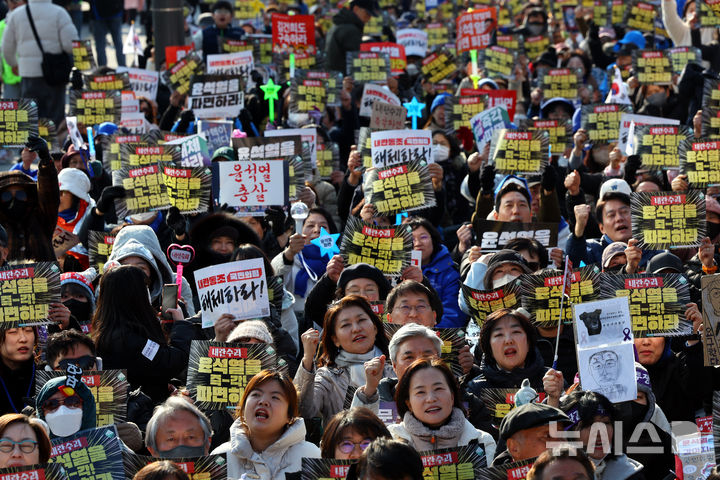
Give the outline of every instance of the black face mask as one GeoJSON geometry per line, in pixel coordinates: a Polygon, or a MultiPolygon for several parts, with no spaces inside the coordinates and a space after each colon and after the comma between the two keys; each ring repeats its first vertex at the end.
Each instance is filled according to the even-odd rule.
{"type": "Polygon", "coordinates": [[[15,195],[8,191],[3,192],[0,196],[0,210],[4,211],[9,218],[20,221],[25,217],[29,205],[26,191],[20,190],[13,193],[15,195]]]}
{"type": "Polygon", "coordinates": [[[624,428],[630,430],[643,420],[648,410],[649,405],[643,405],[635,401],[626,401],[615,404],[618,415],[618,420],[622,421],[624,428]]]}
{"type": "Polygon", "coordinates": [[[63,302],[63,303],[70,311],[72,316],[81,324],[86,323],[89,321],[92,314],[92,306],[90,302],[81,302],[75,299],[71,299],[63,302]]]}
{"type": "Polygon", "coordinates": [[[713,239],[719,235],[720,235],[720,223],[706,222],[707,228],[707,234],[710,239],[713,239]]]}

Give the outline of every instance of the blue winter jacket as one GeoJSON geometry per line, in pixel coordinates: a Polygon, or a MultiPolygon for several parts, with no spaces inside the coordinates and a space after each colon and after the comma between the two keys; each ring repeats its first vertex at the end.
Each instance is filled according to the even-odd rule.
{"type": "Polygon", "coordinates": [[[438,319],[437,328],[464,328],[468,320],[467,315],[461,311],[458,302],[458,295],[460,287],[460,275],[454,263],[446,246],[442,245],[440,250],[435,253],[428,264],[422,266],[423,273],[438,294],[442,303],[444,311],[442,319],[438,319]]]}

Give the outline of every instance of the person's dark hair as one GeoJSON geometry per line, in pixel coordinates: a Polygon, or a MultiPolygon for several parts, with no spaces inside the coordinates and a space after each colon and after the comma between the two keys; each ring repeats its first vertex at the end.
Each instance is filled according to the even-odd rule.
{"type": "Polygon", "coordinates": [[[490,343],[492,330],[496,323],[506,316],[512,317],[518,320],[526,335],[528,344],[528,355],[525,361],[527,365],[529,359],[534,358],[534,353],[536,342],[536,335],[535,330],[530,321],[525,315],[515,310],[507,308],[503,308],[488,315],[481,328],[479,341],[481,349],[486,359],[492,360],[492,363],[495,363],[490,343]]]}
{"type": "Polygon", "coordinates": [[[287,413],[290,420],[298,417],[298,400],[297,391],[291,378],[286,374],[278,370],[272,369],[266,369],[253,376],[246,386],[242,397],[239,403],[236,414],[238,418],[244,418],[244,410],[249,394],[256,388],[270,381],[275,380],[280,383],[282,389],[288,402],[288,409],[287,413]]]}
{"type": "Polygon", "coordinates": [[[602,394],[591,391],[586,391],[576,390],[561,399],[560,407],[573,421],[572,430],[579,430],[591,426],[594,422],[596,416],[606,416],[613,422],[618,419],[617,412],[612,402],[602,394]]]}
{"type": "Polygon", "coordinates": [[[581,464],[585,470],[589,479],[595,480],[595,466],[582,449],[576,449],[570,446],[563,446],[547,450],[538,457],[527,476],[527,480],[544,480],[544,470],[551,464],[560,461],[575,461],[581,464]]]}
{"type": "Polygon", "coordinates": [[[526,250],[531,254],[538,256],[538,262],[541,268],[548,264],[548,251],[538,240],[531,238],[520,238],[518,237],[507,242],[505,248],[520,252],[521,251],[526,250]]]}
{"type": "Polygon", "coordinates": [[[325,426],[323,435],[320,444],[322,458],[335,458],[335,450],[337,446],[342,440],[343,435],[348,428],[352,429],[354,432],[367,438],[375,439],[381,437],[391,439],[392,437],[384,423],[369,409],[365,407],[354,407],[354,408],[342,410],[334,416],[325,426]]]}
{"type": "Polygon", "coordinates": [[[399,298],[408,293],[413,293],[427,296],[430,306],[436,313],[438,317],[442,317],[442,305],[440,300],[435,293],[423,284],[414,280],[404,280],[393,288],[388,295],[386,300],[385,311],[387,312],[391,312],[399,298]]]}
{"type": "Polygon", "coordinates": [[[437,129],[432,131],[432,138],[436,135],[441,135],[448,141],[450,145],[450,149],[449,158],[452,159],[459,155],[461,152],[460,146],[458,142],[455,137],[442,130],[437,129]]]}
{"type": "Polygon", "coordinates": [[[67,329],[53,334],[48,337],[45,349],[46,360],[48,365],[53,369],[55,365],[55,361],[60,355],[64,355],[70,352],[75,345],[84,345],[91,351],[92,355],[96,355],[96,349],[93,340],[87,335],[74,329],[67,329]]]}
{"type": "Polygon", "coordinates": [[[617,192],[612,192],[604,194],[603,198],[599,199],[596,205],[596,218],[600,225],[603,221],[603,214],[604,208],[609,201],[613,200],[617,200],[623,203],[629,207],[631,204],[629,196],[623,193],[617,192]]]}
{"type": "MultiPolygon", "coordinates": [[[[328,224],[329,228],[329,233],[337,233],[338,231],[337,227],[334,222],[331,215],[325,208],[319,207],[314,207],[308,210],[308,219],[311,214],[318,214],[323,216],[326,220],[328,224]]],[[[303,220],[303,225],[305,222],[303,220]]]]}
{"type": "Polygon", "coordinates": [[[437,229],[431,222],[424,218],[420,217],[413,217],[402,223],[409,225],[413,231],[420,227],[425,228],[431,236],[433,247],[433,251],[431,257],[434,257],[440,250],[442,246],[442,239],[437,229]]]}
{"type": "Polygon", "coordinates": [[[592,66],[592,60],[581,50],[574,50],[568,57],[561,62],[561,67],[566,68],[570,60],[575,57],[579,58],[582,62],[585,69],[586,74],[585,79],[591,74],[592,66]]]}
{"type": "Polygon", "coordinates": [[[429,368],[434,368],[440,370],[444,377],[454,398],[454,407],[458,408],[464,412],[465,410],[463,405],[461,392],[456,378],[447,364],[443,360],[435,358],[419,358],[412,363],[407,369],[397,384],[395,395],[395,400],[399,416],[403,418],[405,413],[409,411],[409,406],[407,405],[410,395],[409,391],[412,378],[418,371],[429,368]]]}
{"type": "Polygon", "coordinates": [[[375,478],[396,479],[423,480],[423,464],[419,453],[409,444],[402,441],[383,438],[378,438],[366,448],[356,465],[352,466],[346,480],[362,480],[375,478]]]}
{"type": "Polygon", "coordinates": [[[168,460],[160,460],[147,465],[137,472],[133,478],[133,480],[167,480],[170,478],[173,480],[189,480],[188,476],[183,469],[173,462],[168,460]]]}
{"type": "Polygon", "coordinates": [[[262,258],[264,263],[266,276],[271,277],[275,275],[274,270],[271,265],[271,263],[264,251],[253,244],[246,243],[237,247],[233,253],[231,259],[233,261],[252,259],[257,258],[262,258]]]}
{"type": "Polygon", "coordinates": [[[150,302],[145,284],[145,274],[139,268],[128,265],[114,268],[103,275],[100,283],[97,301],[97,307],[92,319],[92,336],[98,351],[111,350],[116,342],[122,340],[122,332],[129,329],[156,343],[166,344],[167,342],[153,307],[150,302]]]}
{"type": "Polygon", "coordinates": [[[351,307],[359,307],[368,315],[375,326],[377,331],[374,344],[388,357],[388,340],[384,332],[383,322],[378,318],[365,298],[358,295],[348,295],[330,306],[325,315],[323,323],[324,327],[321,339],[322,353],[319,359],[319,366],[334,366],[336,357],[339,353],[339,347],[336,346],[332,339],[335,334],[336,324],[340,313],[345,309],[351,307]]]}
{"type": "Polygon", "coordinates": [[[37,438],[37,446],[39,453],[39,463],[47,463],[50,457],[51,451],[51,444],[48,434],[40,421],[20,413],[11,413],[0,416],[0,436],[2,436],[7,428],[13,424],[19,423],[24,424],[33,430],[37,438]]]}
{"type": "Polygon", "coordinates": [[[706,480],[720,480],[720,467],[716,466],[712,468],[712,469],[709,476],[708,476],[706,480]]]}

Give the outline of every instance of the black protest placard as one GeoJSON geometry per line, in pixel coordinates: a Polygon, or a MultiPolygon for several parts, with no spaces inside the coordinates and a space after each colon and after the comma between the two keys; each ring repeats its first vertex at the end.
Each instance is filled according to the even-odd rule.
{"type": "Polygon", "coordinates": [[[327,104],[328,94],[326,87],[326,83],[323,79],[313,78],[308,78],[307,74],[302,71],[298,71],[290,81],[290,112],[295,113],[306,113],[311,112],[315,109],[324,111],[327,104]]]}
{"type": "Polygon", "coordinates": [[[457,71],[457,67],[454,56],[445,48],[441,48],[431,53],[422,60],[421,71],[430,83],[437,83],[452,76],[457,71]]]}
{"type": "MultiPolygon", "coordinates": [[[[186,473],[190,480],[225,480],[228,478],[227,473],[227,462],[224,456],[220,455],[206,455],[208,456],[193,458],[173,458],[169,460],[179,467],[182,471],[186,473]]],[[[159,458],[123,452],[123,462],[126,479],[133,479],[138,472],[144,467],[151,463],[161,461],[159,458]]]]}
{"type": "Polygon", "coordinates": [[[686,192],[632,192],[631,199],[632,231],[633,238],[637,239],[639,248],[654,250],[659,250],[675,248],[698,247],[706,234],[705,198],[703,193],[697,190],[686,192]]]}
{"type": "Polygon", "coordinates": [[[210,200],[210,194],[212,182],[212,174],[210,168],[206,167],[183,168],[170,165],[163,165],[162,170],[162,178],[171,205],[178,208],[182,214],[194,214],[208,211],[210,200]]]}
{"type": "Polygon", "coordinates": [[[572,122],[569,120],[564,121],[560,120],[535,120],[529,119],[521,124],[521,128],[530,131],[542,130],[547,132],[550,146],[551,155],[563,155],[568,146],[572,145],[572,122]]]}
{"type": "Polygon", "coordinates": [[[498,129],[493,134],[490,150],[490,156],[497,172],[513,174],[532,174],[542,171],[549,162],[549,136],[547,132],[542,130],[526,131],[503,129],[498,129]]]}
{"type": "MultiPolygon", "coordinates": [[[[319,80],[323,81],[326,94],[326,106],[340,106],[341,104],[340,96],[342,89],[342,83],[343,77],[341,73],[333,71],[327,71],[309,70],[303,72],[308,80],[319,80]]],[[[300,72],[296,72],[297,75],[300,72]]]]}
{"type": "Polygon", "coordinates": [[[700,64],[702,61],[702,55],[700,49],[696,47],[674,47],[667,50],[671,60],[673,72],[678,75],[681,74],[685,66],[691,63],[700,64]]]}
{"type": "Polygon", "coordinates": [[[476,475],[475,480],[524,480],[532,467],[535,459],[528,459],[520,461],[504,464],[481,469],[477,476],[476,475]]]}
{"type": "Polygon", "coordinates": [[[68,437],[59,437],[52,440],[51,462],[63,466],[70,480],[111,480],[124,478],[121,442],[115,426],[111,425],[78,432],[68,437]]]}
{"type": "Polygon", "coordinates": [[[163,180],[159,164],[153,164],[148,166],[136,167],[124,167],[117,172],[112,182],[125,188],[126,194],[124,199],[116,200],[116,210],[119,218],[140,213],[144,213],[171,207],[170,201],[163,180]]]}
{"type": "Polygon", "coordinates": [[[692,188],[704,188],[710,185],[715,185],[720,184],[720,141],[707,139],[697,139],[697,141],[685,141],[681,142],[679,150],[680,164],[681,173],[687,175],[687,181],[692,188]]]}
{"type": "Polygon", "coordinates": [[[53,121],[49,119],[45,118],[38,118],[38,135],[45,140],[48,144],[49,150],[53,151],[52,150],[56,148],[58,144],[57,137],[57,130],[55,125],[53,121]]]}
{"type": "Polygon", "coordinates": [[[237,159],[241,161],[252,160],[264,160],[293,157],[302,154],[302,139],[298,136],[283,136],[281,137],[254,137],[232,138],[232,146],[236,152],[237,159]]]}
{"type": "Polygon", "coordinates": [[[404,211],[408,212],[436,206],[436,200],[428,167],[416,160],[380,169],[376,168],[369,171],[365,180],[365,197],[366,203],[371,203],[380,215],[393,215],[404,211]]]}
{"type": "Polygon", "coordinates": [[[482,444],[474,444],[453,448],[439,449],[431,451],[423,451],[419,452],[423,465],[423,478],[440,478],[450,480],[458,480],[476,478],[482,468],[486,467],[488,463],[487,457],[482,444]]]}
{"type": "Polygon", "coordinates": [[[121,169],[122,165],[120,157],[120,144],[125,143],[146,143],[143,135],[138,134],[124,135],[115,134],[111,136],[103,135],[95,137],[96,148],[102,148],[103,154],[103,166],[105,171],[110,174],[115,170],[121,169]]]}
{"type": "Polygon", "coordinates": [[[689,287],[688,280],[682,274],[659,274],[655,275],[636,274],[632,275],[604,275],[601,287],[602,298],[628,297],[629,302],[633,333],[634,337],[659,336],[685,336],[692,334],[692,323],[685,318],[686,304],[690,302],[689,287]]]}
{"type": "Polygon", "coordinates": [[[243,83],[242,76],[218,74],[207,75],[197,74],[192,77],[189,93],[189,104],[196,118],[231,118],[237,116],[244,105],[243,83]]]}
{"type": "Polygon", "coordinates": [[[20,467],[10,467],[0,469],[0,480],[68,480],[67,474],[62,466],[57,464],[38,464],[20,467]]]}
{"type": "Polygon", "coordinates": [[[656,125],[636,125],[634,130],[635,136],[633,146],[635,155],[639,155],[643,166],[649,170],[654,171],[658,171],[670,168],[675,168],[679,166],[679,148],[683,140],[690,140],[694,134],[688,126],[656,125]]]}
{"type": "Polygon", "coordinates": [[[129,75],[126,71],[125,73],[118,73],[103,75],[84,75],[84,90],[101,91],[110,91],[115,90],[126,91],[131,90],[131,85],[129,75]]]}
{"type": "Polygon", "coordinates": [[[705,79],[703,90],[703,99],[702,108],[703,112],[702,123],[702,136],[715,138],[720,136],[720,81],[716,79],[705,79]]]}
{"type": "Polygon", "coordinates": [[[339,147],[337,143],[333,142],[327,142],[325,143],[319,143],[317,147],[317,168],[316,166],[317,173],[323,180],[330,181],[332,172],[339,170],[339,147]]]}
{"type": "Polygon", "coordinates": [[[347,74],[353,78],[357,83],[385,83],[390,75],[391,72],[389,54],[380,52],[347,52],[347,74]]]}
{"type": "Polygon", "coordinates": [[[654,84],[661,85],[668,85],[672,82],[673,66],[668,51],[659,50],[655,51],[651,50],[645,50],[639,51],[637,50],[633,52],[633,65],[636,77],[641,84],[650,85],[654,84]]]}
{"type": "MultiPolygon", "coordinates": [[[[489,411],[492,418],[492,424],[498,427],[505,416],[516,407],[515,402],[515,396],[518,391],[518,388],[491,388],[489,387],[476,390],[478,397],[489,411]]],[[[543,391],[538,391],[538,397],[535,401],[540,402],[544,400],[546,395],[543,391]]]]}
{"type": "Polygon", "coordinates": [[[655,18],[657,7],[651,3],[640,0],[631,0],[630,3],[626,7],[624,21],[627,27],[632,30],[639,30],[645,32],[654,33],[655,29],[655,18]]]}
{"type": "Polygon", "coordinates": [[[357,263],[367,263],[379,269],[386,275],[399,275],[405,267],[409,266],[412,247],[412,235],[407,226],[399,225],[387,228],[381,228],[373,224],[368,224],[355,217],[350,217],[343,232],[340,249],[345,265],[353,265],[357,263]]]}
{"type": "Polygon", "coordinates": [[[463,284],[461,286],[463,297],[473,320],[481,327],[488,315],[493,312],[505,308],[512,308],[520,304],[520,282],[516,280],[500,288],[489,291],[477,290],[463,284]]]}
{"type": "Polygon", "coordinates": [[[485,70],[486,76],[491,77],[497,77],[508,78],[512,77],[517,58],[517,51],[509,48],[498,45],[493,45],[481,51],[478,60],[485,70]]]}
{"type": "Polygon", "coordinates": [[[578,74],[574,71],[568,68],[561,68],[559,69],[551,69],[542,74],[540,80],[540,88],[542,89],[544,98],[551,98],[560,97],[570,99],[575,99],[578,94],[578,89],[579,81],[578,74]]]}
{"type": "Polygon", "coordinates": [[[443,46],[447,44],[450,37],[450,31],[448,24],[440,22],[434,22],[427,25],[425,29],[428,35],[428,48],[430,49],[436,47],[443,46]]]}
{"type": "Polygon", "coordinates": [[[588,135],[593,144],[606,144],[617,141],[619,137],[620,120],[623,113],[632,113],[632,106],[623,104],[592,104],[581,106],[581,125],[588,133],[588,135]]]}
{"type": "Polygon", "coordinates": [[[0,99],[0,146],[12,148],[23,148],[29,136],[38,134],[38,108],[36,102],[30,99],[0,99]]]}
{"type": "Polygon", "coordinates": [[[98,125],[105,122],[109,122],[119,124],[121,119],[121,102],[122,104],[121,92],[116,90],[108,91],[83,91],[70,89],[69,111],[69,115],[77,117],[78,124],[82,124],[88,126],[98,125]]]}
{"type": "Polygon", "coordinates": [[[50,304],[60,302],[60,270],[56,262],[36,262],[38,263],[6,265],[0,269],[0,296],[2,300],[0,304],[0,326],[5,329],[21,326],[28,326],[54,323],[48,317],[50,304]]]}
{"type": "Polygon", "coordinates": [[[479,113],[489,106],[487,95],[479,95],[475,96],[447,97],[445,107],[446,131],[451,132],[454,136],[461,127],[470,128],[470,120],[479,113]]]}
{"type": "Polygon", "coordinates": [[[468,344],[467,343],[464,329],[460,328],[442,328],[434,330],[437,336],[442,340],[441,355],[441,359],[445,361],[451,369],[456,377],[461,377],[464,373],[459,361],[459,350],[468,344]]]}
{"type": "Polygon", "coordinates": [[[625,4],[624,0],[611,0],[611,25],[618,25],[622,24],[624,20],[626,4],[625,4]]]}
{"type": "Polygon", "coordinates": [[[222,43],[222,53],[232,53],[244,51],[254,51],[254,44],[253,40],[237,40],[233,39],[223,38],[222,43]]]}
{"type": "Polygon", "coordinates": [[[360,127],[358,134],[358,148],[362,161],[362,170],[373,167],[372,146],[371,138],[372,130],[368,127],[360,127]]]}
{"type": "MultiPolygon", "coordinates": [[[[553,328],[557,326],[560,318],[560,306],[563,295],[563,278],[562,271],[556,270],[550,270],[535,274],[522,276],[522,286],[521,290],[522,306],[530,312],[532,322],[536,325],[543,328],[553,328]]],[[[601,293],[600,269],[593,264],[573,270],[571,278],[571,293],[570,298],[565,298],[563,308],[563,323],[573,322],[572,304],[578,304],[598,299],[601,293]]]]}
{"type": "Polygon", "coordinates": [[[191,51],[186,56],[166,70],[161,73],[161,79],[171,91],[176,91],[180,94],[185,95],[189,93],[190,89],[190,81],[193,75],[200,75],[203,71],[204,62],[197,52],[191,51]]]}
{"type": "Polygon", "coordinates": [[[95,69],[96,65],[90,39],[86,40],[72,40],[72,47],[73,63],[76,68],[82,72],[87,72],[95,69]]]}
{"type": "Polygon", "coordinates": [[[90,265],[95,267],[98,272],[102,272],[104,265],[112,252],[112,248],[115,240],[115,236],[109,233],[96,231],[88,231],[88,252],[90,265]]]}
{"type": "Polygon", "coordinates": [[[350,466],[358,462],[353,459],[344,460],[331,458],[302,458],[301,480],[320,480],[343,479],[347,476],[350,466]]]}
{"type": "Polygon", "coordinates": [[[246,385],[254,375],[265,369],[275,368],[278,363],[276,351],[271,345],[259,344],[231,344],[220,342],[193,340],[191,346],[188,369],[187,385],[191,398],[195,399],[195,403],[201,410],[222,410],[236,407],[241,399],[246,385]]]}
{"type": "Polygon", "coordinates": [[[530,37],[526,37],[523,44],[526,55],[528,58],[533,60],[538,58],[541,54],[545,52],[550,45],[550,41],[548,35],[540,35],[538,36],[530,37]]]}
{"type": "MultiPolygon", "coordinates": [[[[125,370],[105,370],[101,371],[83,371],[81,380],[90,390],[95,400],[97,426],[105,426],[126,421],[127,415],[127,405],[129,386],[125,370]]],[[[37,395],[48,380],[67,374],[62,371],[53,371],[37,370],[35,389],[37,395]]]]}
{"type": "Polygon", "coordinates": [[[501,47],[519,52],[523,51],[524,45],[523,36],[519,34],[511,34],[507,35],[496,35],[496,44],[501,47]]]}
{"type": "Polygon", "coordinates": [[[720,26],[720,0],[698,0],[696,4],[696,9],[700,27],[716,27],[720,26]]]}
{"type": "Polygon", "coordinates": [[[147,143],[120,143],[119,153],[121,168],[130,168],[157,165],[161,163],[179,165],[182,157],[182,150],[180,145],[154,145],[147,143]]]}
{"type": "Polygon", "coordinates": [[[612,21],[611,20],[612,3],[607,0],[594,0],[592,3],[593,19],[596,25],[603,26],[607,25],[611,25],[612,21]]]}

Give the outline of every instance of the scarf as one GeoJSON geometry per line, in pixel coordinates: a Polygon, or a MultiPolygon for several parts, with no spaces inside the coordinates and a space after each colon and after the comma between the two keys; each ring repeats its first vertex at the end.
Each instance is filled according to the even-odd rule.
{"type": "Polygon", "coordinates": [[[77,211],[76,211],[71,208],[58,212],[58,220],[57,225],[67,231],[73,232],[75,227],[84,216],[89,203],[84,200],[80,199],[78,204],[77,211]]]}
{"type": "Polygon", "coordinates": [[[405,413],[403,420],[403,424],[407,432],[411,435],[413,444],[418,451],[436,450],[443,448],[452,448],[457,447],[464,430],[466,418],[462,411],[457,408],[453,408],[449,422],[436,429],[432,429],[421,422],[409,411],[405,413]]]}
{"type": "Polygon", "coordinates": [[[310,244],[305,246],[296,258],[300,263],[301,267],[295,277],[294,282],[294,293],[300,297],[304,297],[307,290],[307,284],[310,276],[306,268],[309,268],[313,273],[315,277],[314,282],[325,273],[326,267],[329,260],[327,257],[320,255],[320,248],[314,244],[310,244]]]}
{"type": "Polygon", "coordinates": [[[357,354],[349,353],[341,349],[335,359],[335,363],[338,367],[342,367],[347,369],[350,375],[351,382],[355,387],[359,387],[365,384],[366,380],[364,369],[364,363],[378,356],[382,355],[382,351],[376,346],[368,352],[361,354],[357,354]]]}

